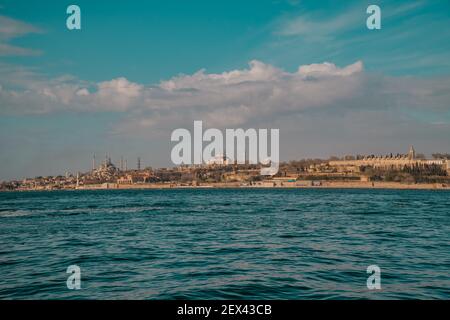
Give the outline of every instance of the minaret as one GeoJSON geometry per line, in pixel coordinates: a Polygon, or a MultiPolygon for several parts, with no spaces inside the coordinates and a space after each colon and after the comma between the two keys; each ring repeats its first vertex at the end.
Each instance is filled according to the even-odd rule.
{"type": "Polygon", "coordinates": [[[93,154],[92,165],[92,171],[94,171],[96,166],[95,159],[95,153],[93,154]]]}
{"type": "Polygon", "coordinates": [[[137,170],[140,171],[141,169],[141,164],[140,157],[138,157],[137,160],[137,170]]]}
{"type": "Polygon", "coordinates": [[[76,183],[76,189],[80,188],[79,187],[79,172],[77,172],[76,183]]]}
{"type": "Polygon", "coordinates": [[[409,150],[408,157],[409,160],[414,160],[416,156],[415,150],[413,146],[411,145],[409,150]]]}
{"type": "Polygon", "coordinates": [[[127,162],[126,158],[125,161],[125,171],[128,171],[127,162]]]}
{"type": "Polygon", "coordinates": [[[244,154],[244,159],[245,165],[248,165],[249,163],[249,159],[248,154],[247,147],[245,147],[244,154]]]}
{"type": "Polygon", "coordinates": [[[123,156],[121,156],[120,163],[120,169],[122,172],[124,168],[123,164],[124,166],[123,160],[123,156]]]}

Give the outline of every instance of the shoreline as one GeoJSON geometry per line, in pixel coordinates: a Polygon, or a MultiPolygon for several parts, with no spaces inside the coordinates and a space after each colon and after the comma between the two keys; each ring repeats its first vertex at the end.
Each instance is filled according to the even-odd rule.
{"type": "Polygon", "coordinates": [[[1,190],[0,192],[18,192],[41,191],[55,191],[94,190],[139,190],[156,189],[160,190],[167,189],[234,189],[238,188],[249,189],[352,189],[407,190],[445,190],[450,191],[450,184],[434,183],[423,183],[409,184],[397,182],[367,182],[355,181],[349,182],[321,181],[318,185],[307,184],[302,181],[302,183],[287,183],[275,185],[271,184],[257,185],[243,185],[239,183],[211,183],[196,185],[187,185],[164,183],[122,185],[114,183],[110,183],[99,185],[89,185],[71,188],[53,189],[42,188],[14,190],[1,190]]]}

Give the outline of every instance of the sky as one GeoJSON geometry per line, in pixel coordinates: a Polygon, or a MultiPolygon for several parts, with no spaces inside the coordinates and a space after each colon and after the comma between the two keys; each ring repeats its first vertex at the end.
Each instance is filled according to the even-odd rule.
{"type": "Polygon", "coordinates": [[[205,128],[280,128],[280,156],[282,160],[352,154],[380,154],[406,152],[412,144],[419,153],[450,152],[450,2],[446,0],[424,1],[325,1],[309,0],[145,1],[46,1],[0,0],[0,179],[12,179],[90,170],[93,153],[101,160],[107,152],[116,163],[123,155],[130,167],[134,167],[139,156],[143,166],[161,167],[170,166],[171,132],[177,128],[193,129],[193,120],[203,120],[205,128]],[[381,30],[369,30],[366,26],[367,8],[371,3],[381,7],[381,30]],[[67,30],[67,6],[77,4],[81,10],[81,30],[67,30]]]}

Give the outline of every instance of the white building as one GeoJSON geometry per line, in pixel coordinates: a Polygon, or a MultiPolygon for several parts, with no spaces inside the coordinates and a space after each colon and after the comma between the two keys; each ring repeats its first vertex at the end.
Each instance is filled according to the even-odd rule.
{"type": "Polygon", "coordinates": [[[222,154],[219,154],[211,158],[207,161],[206,162],[207,165],[229,165],[231,162],[229,158],[222,154]]]}

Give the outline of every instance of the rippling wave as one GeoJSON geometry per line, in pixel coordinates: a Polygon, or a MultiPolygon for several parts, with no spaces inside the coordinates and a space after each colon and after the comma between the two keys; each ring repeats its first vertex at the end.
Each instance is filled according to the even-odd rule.
{"type": "Polygon", "coordinates": [[[246,189],[185,189],[181,190],[118,190],[0,193],[0,299],[308,299],[450,299],[450,193],[445,191],[405,190],[246,189]],[[81,268],[82,290],[68,290],[66,268],[74,263],[81,268]],[[375,264],[381,268],[381,290],[368,291],[366,267],[375,264]]]}

